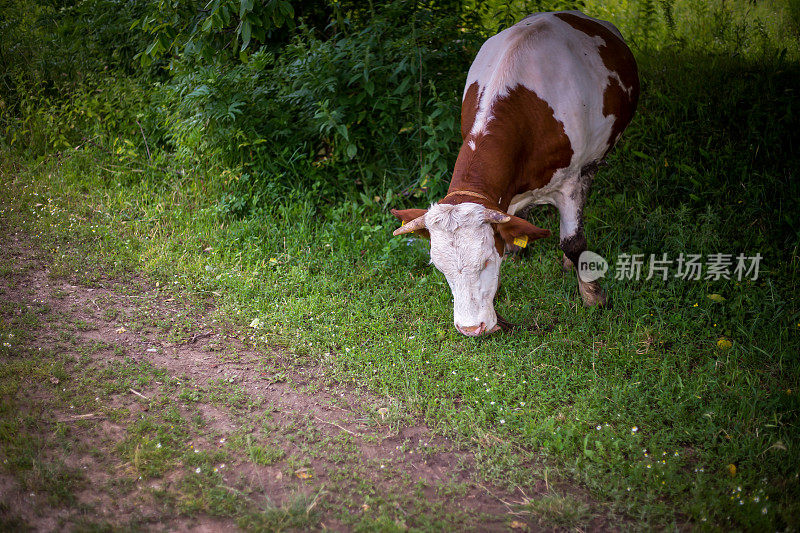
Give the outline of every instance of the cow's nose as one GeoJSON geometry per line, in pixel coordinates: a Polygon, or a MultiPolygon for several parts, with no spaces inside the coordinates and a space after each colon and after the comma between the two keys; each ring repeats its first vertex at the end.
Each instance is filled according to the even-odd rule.
{"type": "Polygon", "coordinates": [[[482,322],[479,326],[460,326],[456,324],[456,327],[459,332],[465,335],[474,337],[483,334],[486,328],[485,323],[482,322]]]}

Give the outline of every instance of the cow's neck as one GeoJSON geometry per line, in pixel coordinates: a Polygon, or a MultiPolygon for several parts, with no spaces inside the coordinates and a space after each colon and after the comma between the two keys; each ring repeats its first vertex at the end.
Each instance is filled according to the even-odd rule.
{"type": "Polygon", "coordinates": [[[509,152],[511,147],[507,145],[502,146],[500,138],[493,135],[479,135],[476,140],[471,134],[463,144],[458,156],[447,195],[440,203],[453,204],[468,202],[478,203],[486,207],[504,212],[508,209],[514,190],[513,184],[514,174],[512,165],[514,159],[509,152]]]}

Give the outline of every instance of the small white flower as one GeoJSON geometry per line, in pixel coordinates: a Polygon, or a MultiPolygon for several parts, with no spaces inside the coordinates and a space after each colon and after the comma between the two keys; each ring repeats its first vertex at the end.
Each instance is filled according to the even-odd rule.
{"type": "Polygon", "coordinates": [[[767,514],[767,507],[765,507],[767,506],[763,507],[761,512],[763,513],[761,514],[767,514]]]}
{"type": "Polygon", "coordinates": [[[634,433],[638,432],[639,428],[637,426],[633,426],[631,430],[632,433],[634,433]]]}
{"type": "Polygon", "coordinates": [[[162,444],[161,443],[157,443],[156,448],[160,449],[162,446],[162,444]]]}
{"type": "Polygon", "coordinates": [[[196,468],[195,472],[199,474],[200,472],[201,474],[201,468],[199,467],[197,468],[196,468]]]}
{"type": "Polygon", "coordinates": [[[597,425],[596,428],[598,431],[602,429],[602,425],[597,425]]]}
{"type": "Polygon", "coordinates": [[[500,419],[500,423],[503,424],[505,424],[505,420],[504,419],[500,419]]]}

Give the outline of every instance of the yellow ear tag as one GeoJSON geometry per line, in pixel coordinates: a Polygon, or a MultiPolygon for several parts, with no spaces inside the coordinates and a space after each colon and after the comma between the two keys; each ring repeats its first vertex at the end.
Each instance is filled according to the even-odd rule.
{"type": "Polygon", "coordinates": [[[403,220],[401,220],[401,227],[405,225],[407,223],[403,220]]]}
{"type": "Polygon", "coordinates": [[[519,247],[524,248],[527,246],[528,241],[528,237],[527,235],[523,235],[514,239],[513,244],[519,247]]]}

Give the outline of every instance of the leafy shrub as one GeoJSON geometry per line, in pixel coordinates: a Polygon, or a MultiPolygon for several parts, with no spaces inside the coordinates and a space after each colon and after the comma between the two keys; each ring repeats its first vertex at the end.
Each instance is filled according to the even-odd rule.
{"type": "Polygon", "coordinates": [[[352,25],[324,40],[309,26],[301,25],[298,35],[277,54],[264,46],[241,62],[220,62],[197,67],[190,61],[176,69],[175,81],[168,88],[173,103],[169,136],[181,155],[209,157],[230,168],[239,168],[248,178],[236,180],[237,194],[248,196],[248,204],[269,181],[284,181],[302,190],[311,191],[330,199],[359,190],[409,190],[421,178],[433,195],[444,191],[458,146],[459,97],[469,58],[476,51],[477,39],[447,39],[457,26],[455,17],[436,17],[429,11],[411,9],[406,1],[392,5],[359,30],[352,25]],[[405,15],[416,19],[411,32],[399,30],[395,21],[405,15]]]}

